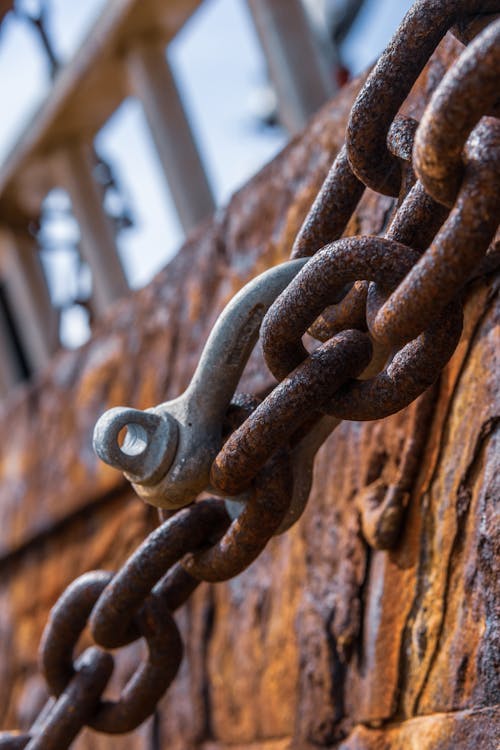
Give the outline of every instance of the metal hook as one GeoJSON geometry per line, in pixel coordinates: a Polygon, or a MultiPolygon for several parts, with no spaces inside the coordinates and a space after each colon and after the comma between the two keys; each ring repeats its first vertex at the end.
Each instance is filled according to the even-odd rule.
{"type": "Polygon", "coordinates": [[[117,407],[106,412],[96,424],[93,441],[94,450],[104,462],[124,472],[136,491],[145,501],[158,507],[174,509],[190,504],[209,484],[210,467],[222,444],[222,425],[224,417],[243,371],[257,340],[262,320],[269,307],[309,259],[303,258],[284,263],[265,272],[249,283],[234,297],[219,317],[205,345],[197,368],[187,389],[180,397],[144,411],[121,407],[117,407]],[[126,427],[125,441],[120,445],[120,435],[126,427]]]}

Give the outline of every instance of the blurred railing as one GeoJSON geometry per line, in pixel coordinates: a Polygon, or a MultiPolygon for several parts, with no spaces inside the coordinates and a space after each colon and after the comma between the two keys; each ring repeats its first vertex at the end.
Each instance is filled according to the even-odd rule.
{"type": "MultiPolygon", "coordinates": [[[[92,296],[90,303],[94,319],[99,317],[116,299],[128,293],[128,286],[116,246],[116,231],[104,207],[103,187],[95,177],[94,137],[126,98],[133,95],[140,100],[179,219],[186,233],[214,211],[214,202],[201,157],[166,54],[167,46],[202,2],[198,0],[111,0],[72,60],[57,73],[52,90],[0,169],[0,396],[22,380],[43,369],[60,345],[58,315],[50,300],[33,227],[39,224],[43,199],[57,186],[68,192],[81,235],[79,250],[92,272],[92,296]]],[[[333,94],[336,84],[316,41],[301,0],[247,0],[277,95],[281,122],[292,132],[299,130],[318,107],[333,94]]],[[[7,12],[12,2],[0,2],[0,20],[7,12]]]]}

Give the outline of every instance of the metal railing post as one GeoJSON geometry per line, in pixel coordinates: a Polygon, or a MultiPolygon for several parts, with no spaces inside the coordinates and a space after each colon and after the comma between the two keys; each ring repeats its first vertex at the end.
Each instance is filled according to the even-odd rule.
{"type": "Polygon", "coordinates": [[[87,144],[78,143],[67,146],[59,152],[59,163],[62,182],[70,197],[74,215],[80,227],[82,255],[89,265],[92,273],[92,304],[98,315],[102,313],[117,299],[127,294],[129,289],[123,268],[117,250],[115,234],[111,221],[105,210],[103,202],[104,196],[103,190],[94,177],[94,155],[92,150],[87,144]]]}
{"type": "Polygon", "coordinates": [[[23,351],[33,371],[40,371],[47,365],[58,346],[58,315],[51,303],[47,284],[35,240],[26,232],[0,229],[0,238],[3,254],[2,272],[6,294],[19,338],[23,345],[23,351]]]}
{"type": "Polygon", "coordinates": [[[22,381],[23,377],[16,353],[13,344],[9,329],[2,311],[0,311],[0,398],[2,398],[18,383],[22,381]]]}
{"type": "Polygon", "coordinates": [[[213,213],[215,204],[197,146],[173,75],[167,60],[165,46],[159,40],[147,38],[136,42],[128,51],[127,57],[128,69],[132,92],[140,100],[157,149],[158,155],[182,226],[186,232],[213,213]]]}
{"type": "Polygon", "coordinates": [[[294,133],[302,129],[313,113],[336,92],[337,88],[333,75],[315,37],[301,0],[247,0],[248,5],[267,61],[270,77],[276,91],[281,122],[289,132],[294,133]]]}

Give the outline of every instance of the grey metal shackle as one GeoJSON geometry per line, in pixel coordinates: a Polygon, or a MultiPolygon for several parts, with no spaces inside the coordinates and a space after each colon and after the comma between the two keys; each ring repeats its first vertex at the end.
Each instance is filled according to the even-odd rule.
{"type": "Polygon", "coordinates": [[[186,391],[177,398],[144,411],[122,407],[116,407],[106,412],[96,424],[93,441],[94,450],[104,462],[122,471],[143,500],[158,507],[170,509],[180,508],[190,503],[209,486],[209,474],[211,465],[222,445],[222,426],[225,415],[246,364],[257,341],[262,320],[269,307],[309,259],[304,258],[283,263],[265,272],[247,284],[229,303],[219,317],[205,345],[198,366],[186,391]],[[120,445],[120,436],[125,428],[127,434],[120,445]]]}

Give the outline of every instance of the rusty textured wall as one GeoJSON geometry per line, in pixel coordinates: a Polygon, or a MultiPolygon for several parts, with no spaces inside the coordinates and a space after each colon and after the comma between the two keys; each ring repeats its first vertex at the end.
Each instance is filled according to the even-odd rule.
{"type": "MultiPolygon", "coordinates": [[[[260,559],[241,576],[225,585],[203,586],[178,618],[187,646],[182,670],[155,718],[129,738],[105,738],[87,732],[76,744],[77,748],[236,750],[335,747],[344,750],[462,749],[489,750],[500,746],[500,709],[498,577],[499,413],[494,361],[499,329],[498,278],[477,280],[467,297],[465,333],[455,356],[431,394],[398,415],[374,424],[344,423],[321,450],[317,461],[314,488],[306,514],[290,533],[272,541],[260,559]],[[403,454],[416,441],[424,450],[398,545],[390,553],[373,550],[362,533],[369,518],[368,489],[395,481],[403,454]]],[[[292,239],[340,143],[358,81],[327,106],[283,153],[235,196],[227,209],[192,235],[177,258],[145,289],[116,306],[84,349],[60,355],[43,381],[5,405],[1,414],[0,567],[0,725],[27,727],[46,697],[36,664],[36,647],[50,606],[70,580],[88,568],[116,568],[156,522],[155,512],[133,497],[115,472],[95,460],[90,443],[93,424],[103,410],[119,403],[145,407],[179,393],[187,383],[212,322],[227,300],[249,277],[287,257],[292,239]]],[[[426,70],[407,109],[417,117],[427,96],[456,52],[457,44],[448,38],[426,70]]],[[[367,194],[349,230],[375,234],[383,229],[392,206],[390,199],[367,194]]],[[[263,387],[268,377],[258,353],[246,371],[244,389],[263,387]]],[[[116,685],[128,677],[141,651],[137,645],[120,657],[116,685]]]]}

